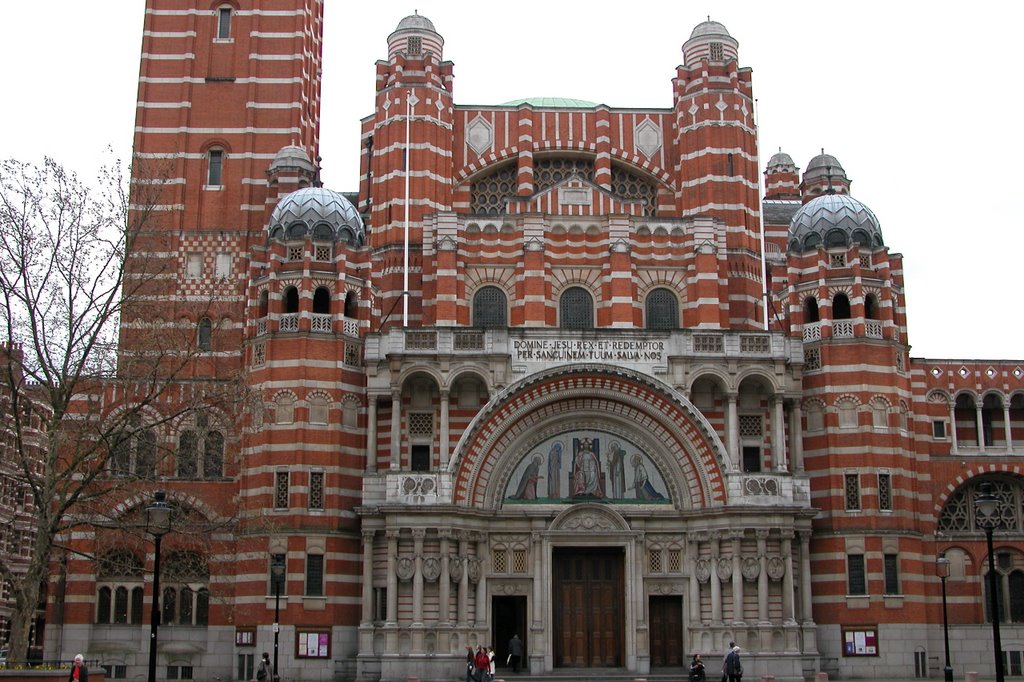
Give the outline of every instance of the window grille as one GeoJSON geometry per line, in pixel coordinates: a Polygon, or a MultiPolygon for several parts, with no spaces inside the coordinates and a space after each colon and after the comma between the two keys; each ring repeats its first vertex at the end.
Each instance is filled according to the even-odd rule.
{"type": "Polygon", "coordinates": [[[770,337],[758,335],[754,336],[746,335],[740,336],[740,351],[743,353],[768,353],[770,350],[770,337]]]}
{"type": "Polygon", "coordinates": [[[560,327],[564,329],[590,329],[594,328],[593,301],[589,293],[581,287],[571,287],[561,294],[560,303],[560,327]]]}
{"type": "Polygon", "coordinates": [[[289,471],[277,471],[275,475],[275,484],[274,507],[277,509],[287,509],[289,506],[289,471]]]}
{"type": "Polygon", "coordinates": [[[525,549],[514,549],[512,555],[512,573],[527,573],[527,553],[525,549]]]}
{"type": "Polygon", "coordinates": [[[892,493],[891,474],[887,473],[880,473],[878,479],[878,487],[879,509],[883,511],[893,511],[893,506],[892,493]]]}
{"type": "Polygon", "coordinates": [[[408,37],[407,46],[407,54],[411,56],[417,56],[421,54],[422,46],[422,38],[418,36],[408,37]]]}
{"type": "Polygon", "coordinates": [[[312,471],[310,475],[308,505],[310,510],[324,510],[324,471],[312,471]]]}
{"type": "Polygon", "coordinates": [[[831,268],[840,268],[846,266],[846,253],[831,253],[829,262],[831,268]]]}
{"type": "Polygon", "coordinates": [[[660,573],[663,571],[662,556],[662,549],[652,549],[649,553],[649,573],[660,573]]]}
{"type": "Polygon", "coordinates": [[[405,346],[406,350],[434,350],[437,346],[437,334],[433,331],[408,331],[405,335],[405,346]]]}
{"type": "Polygon", "coordinates": [[[261,342],[254,345],[253,362],[254,366],[263,366],[266,361],[265,344],[261,342]]]}
{"type": "Polygon", "coordinates": [[[742,438],[761,438],[763,435],[763,419],[761,415],[739,415],[739,433],[742,438]]]}
{"type": "Polygon", "coordinates": [[[713,334],[695,334],[693,337],[694,352],[717,353],[723,352],[723,340],[721,335],[713,334]]]}
{"type": "Polygon", "coordinates": [[[302,245],[289,245],[287,248],[287,261],[301,261],[303,258],[303,252],[304,250],[302,245]]]}
{"type": "Polygon", "coordinates": [[[484,349],[484,333],[473,331],[455,331],[453,334],[453,349],[456,351],[471,351],[484,349]]]}
{"type": "Polygon", "coordinates": [[[496,215],[505,213],[506,207],[506,201],[517,194],[517,167],[514,162],[501,168],[471,185],[471,212],[475,214],[496,215]]]}
{"type": "Polygon", "coordinates": [[[507,299],[505,294],[498,286],[485,286],[476,292],[473,299],[472,322],[473,326],[488,328],[503,327],[507,326],[507,299]]]}
{"type": "Polygon", "coordinates": [[[611,185],[612,193],[617,196],[629,201],[640,201],[643,205],[643,215],[648,216],[656,215],[657,189],[655,184],[643,177],[631,171],[624,167],[613,164],[611,172],[611,185]]]}
{"type": "Polygon", "coordinates": [[[324,556],[320,554],[308,554],[306,561],[306,596],[323,596],[324,592],[323,588],[324,584],[324,556]]]}
{"type": "Polygon", "coordinates": [[[345,343],[343,364],[357,367],[361,365],[361,356],[359,344],[351,343],[345,343]]]}
{"type": "Polygon", "coordinates": [[[905,372],[905,357],[902,351],[897,350],[895,356],[895,362],[897,370],[901,372],[905,372]]]}
{"type": "Polygon", "coordinates": [[[844,475],[845,505],[846,511],[861,511],[859,476],[855,473],[850,473],[844,475]]]}
{"type": "Polygon", "coordinates": [[[507,554],[505,549],[495,549],[492,555],[493,569],[494,573],[504,573],[508,571],[507,562],[507,554]]]}
{"type": "Polygon", "coordinates": [[[571,176],[576,175],[583,179],[593,182],[594,174],[593,162],[589,159],[575,158],[544,158],[534,160],[534,191],[538,193],[560,183],[571,176]]]}
{"type": "Polygon", "coordinates": [[[709,44],[709,59],[712,61],[724,61],[724,47],[722,43],[714,42],[709,44]]]}
{"type": "Polygon", "coordinates": [[[430,438],[433,434],[433,418],[434,416],[432,412],[410,412],[408,418],[408,428],[410,437],[419,438],[430,438]]]}
{"type": "Polygon", "coordinates": [[[678,549],[672,549],[668,551],[668,571],[674,573],[680,573],[682,569],[682,552],[678,549]]]}
{"type": "Polygon", "coordinates": [[[321,262],[329,262],[331,259],[331,245],[316,245],[315,250],[315,260],[321,262]]]}
{"type": "Polygon", "coordinates": [[[657,288],[648,295],[646,301],[646,313],[645,320],[647,329],[677,329],[679,325],[679,307],[677,297],[667,288],[657,288]]]}
{"type": "Polygon", "coordinates": [[[863,554],[851,554],[847,556],[848,570],[848,594],[853,595],[867,595],[867,589],[864,556],[863,554]]]}
{"type": "Polygon", "coordinates": [[[899,579],[899,559],[898,554],[890,554],[888,553],[883,555],[884,579],[884,593],[887,595],[896,595],[900,594],[899,579]]]}
{"type": "Polygon", "coordinates": [[[812,348],[804,348],[804,370],[807,371],[819,370],[821,367],[821,357],[820,348],[816,347],[812,348]]]}

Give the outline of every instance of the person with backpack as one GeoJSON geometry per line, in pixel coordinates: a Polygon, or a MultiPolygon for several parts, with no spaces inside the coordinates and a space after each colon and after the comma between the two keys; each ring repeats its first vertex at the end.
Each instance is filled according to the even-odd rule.
{"type": "Polygon", "coordinates": [[[256,682],[275,682],[273,674],[273,667],[270,660],[270,656],[268,652],[264,652],[262,655],[261,660],[256,672],[256,682]]]}

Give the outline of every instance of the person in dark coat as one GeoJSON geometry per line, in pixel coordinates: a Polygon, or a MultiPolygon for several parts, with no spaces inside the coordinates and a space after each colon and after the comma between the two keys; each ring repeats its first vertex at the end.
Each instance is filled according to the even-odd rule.
{"type": "Polygon", "coordinates": [[[73,660],[73,665],[69,674],[68,682],[88,682],[88,669],[84,662],[84,656],[81,654],[77,654],[73,660]]]}
{"type": "Polygon", "coordinates": [[[515,673],[519,673],[522,660],[523,650],[523,642],[515,633],[508,643],[508,647],[510,658],[509,662],[515,673]]]}
{"type": "Polygon", "coordinates": [[[740,659],[740,648],[736,645],[727,656],[725,666],[729,682],[741,682],[743,671],[740,659]]]}
{"type": "Polygon", "coordinates": [[[704,664],[699,653],[693,655],[692,661],[689,670],[689,682],[705,682],[706,676],[704,664]]]}

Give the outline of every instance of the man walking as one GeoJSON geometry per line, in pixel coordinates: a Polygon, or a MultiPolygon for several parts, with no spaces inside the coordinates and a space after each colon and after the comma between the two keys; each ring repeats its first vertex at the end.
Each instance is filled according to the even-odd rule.
{"type": "Polygon", "coordinates": [[[518,674],[520,672],[520,668],[523,652],[523,643],[516,633],[509,641],[508,647],[510,658],[509,662],[512,667],[514,672],[518,674]]]}
{"type": "Polygon", "coordinates": [[[726,662],[725,666],[729,682],[742,682],[742,676],[743,672],[740,657],[740,647],[735,646],[726,658],[726,662]]]}

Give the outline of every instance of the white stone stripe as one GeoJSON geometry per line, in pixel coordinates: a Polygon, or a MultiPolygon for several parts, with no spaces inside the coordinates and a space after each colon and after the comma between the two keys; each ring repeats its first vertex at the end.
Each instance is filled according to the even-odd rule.
{"type": "Polygon", "coordinates": [[[717,148],[709,147],[691,153],[680,155],[680,161],[687,161],[692,160],[709,155],[721,155],[732,154],[737,155],[749,161],[757,162],[759,158],[755,155],[749,154],[739,147],[727,148],[717,148]]]}
{"type": "MultiPolygon", "coordinates": [[[[231,81],[236,84],[278,84],[287,85],[304,82],[302,77],[263,78],[251,77],[237,78],[231,81]]],[[[201,84],[207,82],[207,78],[187,77],[143,77],[138,80],[142,83],[161,84],[201,84]]]]}
{"type": "MultiPolygon", "coordinates": [[[[175,159],[198,160],[205,160],[206,155],[202,153],[176,152],[161,153],[161,152],[137,152],[132,155],[140,159],[175,159]]],[[[230,159],[262,159],[271,160],[276,157],[276,153],[259,154],[250,152],[234,152],[230,154],[230,159]]]]}
{"type": "Polygon", "coordinates": [[[145,30],[143,35],[156,38],[183,38],[196,37],[197,33],[194,31],[170,32],[160,32],[145,30]]]}
{"type": "Polygon", "coordinates": [[[169,54],[164,54],[142,53],[142,58],[150,60],[169,60],[167,61],[190,59],[188,60],[195,59],[195,53],[169,54]]]}
{"type": "Polygon", "coordinates": [[[149,205],[129,204],[129,210],[167,211],[184,210],[184,204],[149,205]]]}
{"type": "Polygon", "coordinates": [[[306,35],[303,31],[287,32],[270,32],[250,31],[249,36],[257,38],[279,39],[292,38],[302,38],[306,35]]]}
{"type": "Polygon", "coordinates": [[[256,53],[251,53],[248,55],[250,60],[265,61],[285,61],[300,60],[307,56],[299,53],[282,55],[268,54],[267,55],[256,53]]]}
{"type": "MultiPolygon", "coordinates": [[[[410,150],[428,150],[441,156],[450,158],[453,155],[451,151],[444,150],[428,143],[412,143],[408,146],[410,150]]],[[[378,156],[389,153],[393,151],[404,151],[405,147],[404,142],[397,142],[389,146],[374,150],[374,156],[378,156]]]]}
{"type": "Polygon", "coordinates": [[[175,102],[152,102],[140,101],[136,103],[138,108],[151,109],[167,109],[190,108],[192,103],[187,101],[175,102]]]}
{"type": "Polygon", "coordinates": [[[235,128],[203,128],[184,126],[163,128],[157,127],[135,126],[135,132],[154,134],[180,134],[184,133],[201,134],[219,134],[223,135],[240,134],[299,134],[301,129],[297,126],[286,128],[259,128],[255,127],[235,128]]]}
{"type": "MultiPolygon", "coordinates": [[[[431,171],[413,170],[409,172],[409,177],[422,177],[429,178],[443,185],[447,185],[451,184],[452,180],[446,177],[437,174],[431,171]]],[[[404,178],[405,174],[401,170],[397,170],[390,173],[373,178],[375,185],[383,183],[394,178],[404,178]]]]}
{"type": "Polygon", "coordinates": [[[724,204],[710,203],[704,205],[688,209],[683,212],[684,217],[699,215],[711,210],[730,211],[742,211],[754,217],[760,217],[760,212],[741,204],[724,204]]]}
{"type": "MultiPolygon", "coordinates": [[[[214,9],[207,10],[199,9],[169,10],[147,9],[145,13],[155,16],[207,16],[211,17],[216,16],[218,10],[214,9]]],[[[232,13],[238,16],[303,16],[307,14],[306,9],[288,10],[264,10],[256,9],[254,10],[237,10],[232,13]]]]}
{"type": "Polygon", "coordinates": [[[289,109],[293,108],[298,109],[302,109],[302,104],[299,102],[273,103],[261,103],[250,101],[246,103],[246,108],[257,109],[289,109]]]}

